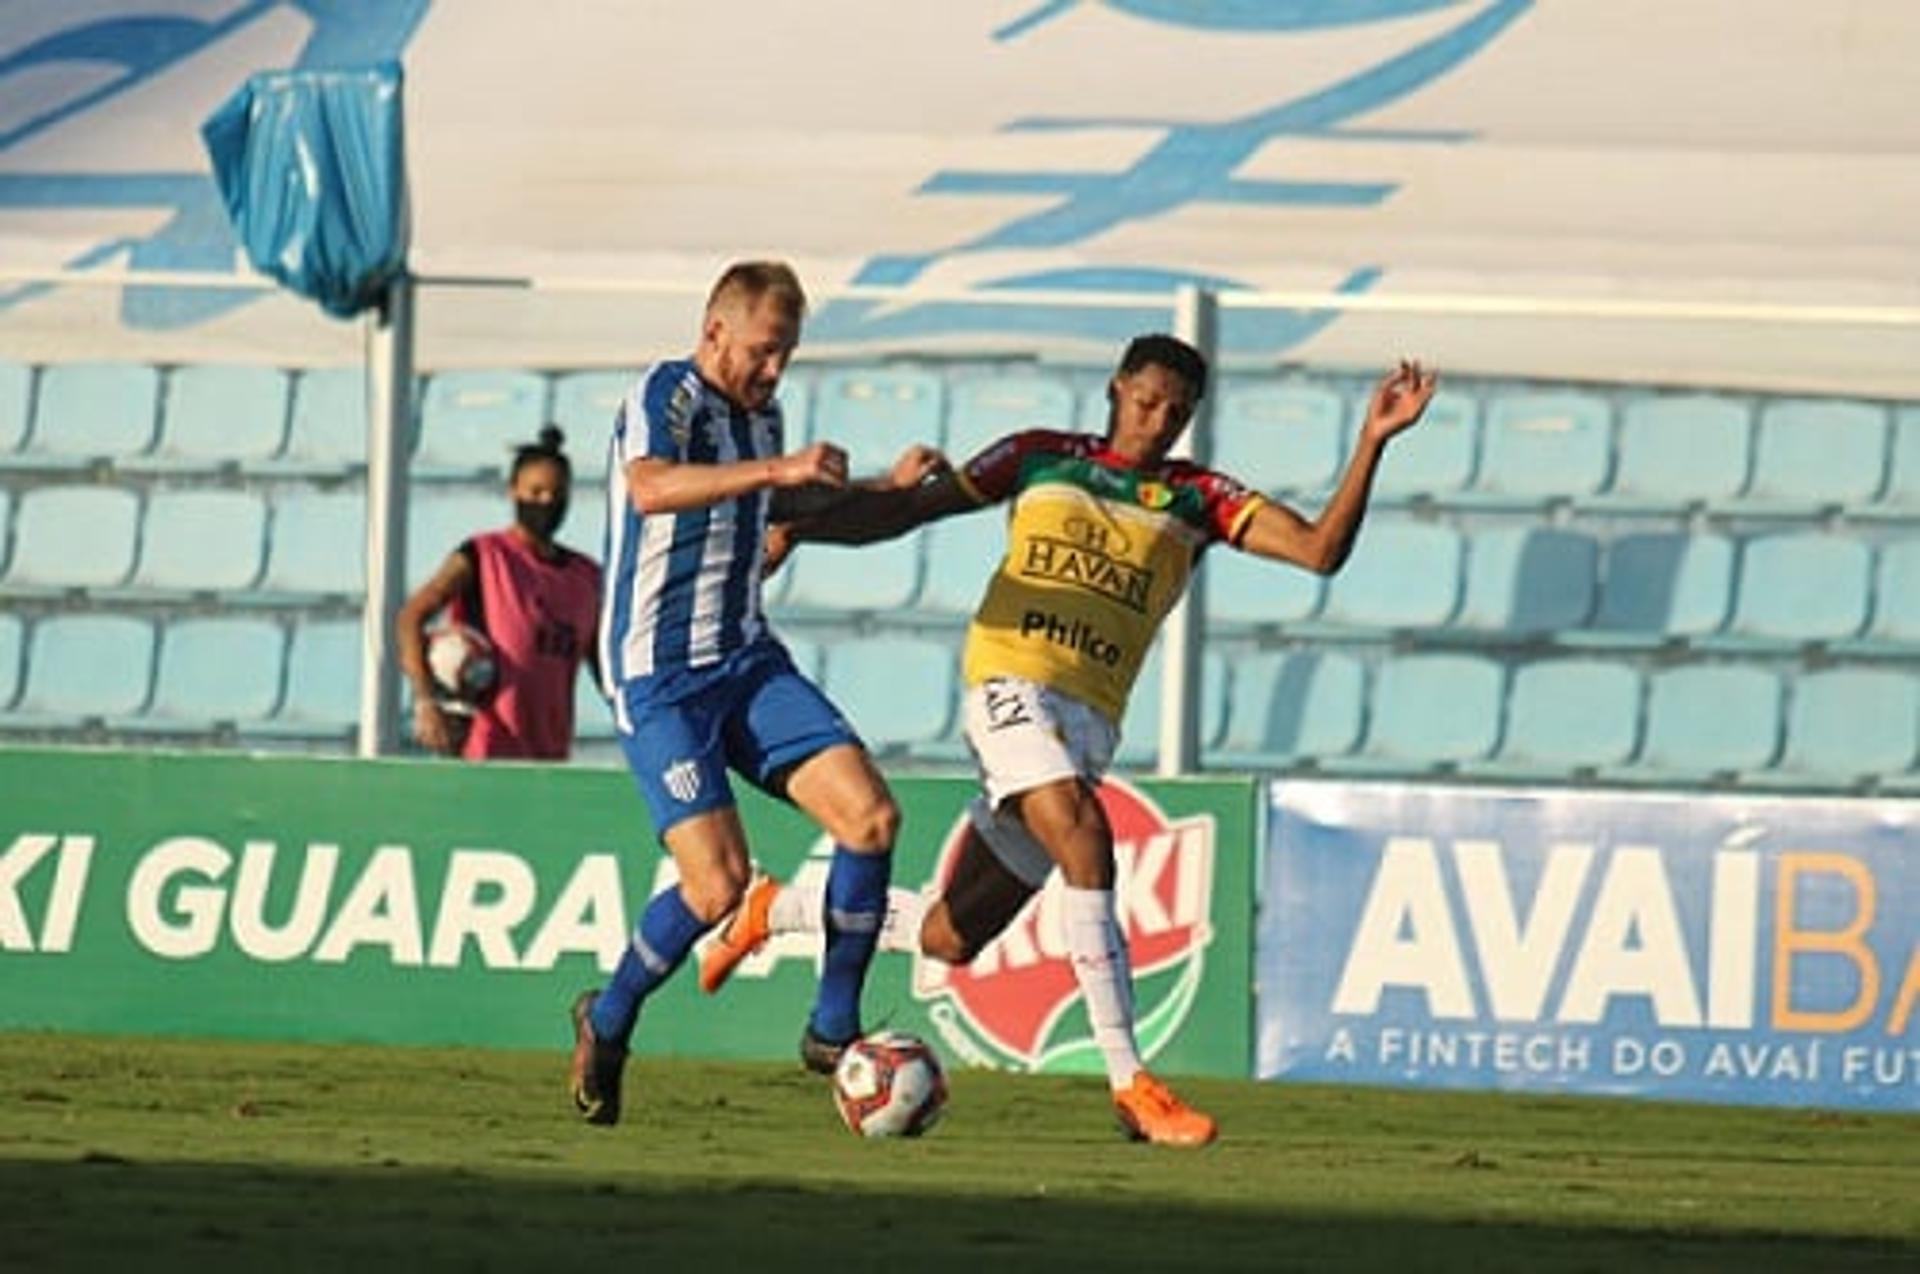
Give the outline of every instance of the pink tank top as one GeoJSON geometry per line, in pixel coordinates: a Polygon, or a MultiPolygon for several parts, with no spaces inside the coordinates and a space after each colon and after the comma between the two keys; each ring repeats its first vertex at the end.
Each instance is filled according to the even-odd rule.
{"type": "Polygon", "coordinates": [[[517,758],[564,760],[569,754],[574,728],[574,688],[580,665],[590,650],[598,614],[602,571],[592,560],[563,547],[554,559],[543,558],[509,530],[475,536],[462,547],[471,550],[477,588],[453,600],[453,618],[484,631],[495,646],[498,672],[495,694],[476,712],[461,753],[466,759],[517,758]]]}

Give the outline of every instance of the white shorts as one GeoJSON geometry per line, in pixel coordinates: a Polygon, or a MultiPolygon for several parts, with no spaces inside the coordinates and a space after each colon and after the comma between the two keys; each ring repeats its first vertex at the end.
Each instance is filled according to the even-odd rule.
{"type": "Polygon", "coordinates": [[[1002,807],[1008,797],[1063,779],[1077,777],[1096,786],[1110,766],[1117,743],[1117,728],[1104,714],[1072,696],[1024,678],[992,677],[968,690],[962,704],[965,733],[978,765],[983,793],[968,806],[969,818],[992,852],[1009,871],[1028,884],[1039,888],[1052,868],[1052,858],[1018,818],[1002,807]]]}

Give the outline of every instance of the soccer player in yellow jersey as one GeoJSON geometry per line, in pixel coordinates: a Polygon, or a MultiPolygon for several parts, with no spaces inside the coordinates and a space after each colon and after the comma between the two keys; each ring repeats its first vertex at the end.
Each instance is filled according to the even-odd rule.
{"type": "MultiPolygon", "coordinates": [[[[915,895],[896,889],[881,943],[963,965],[1009,923],[1055,865],[1064,875],[1064,916],[1071,961],[1111,1082],[1117,1117],[1132,1137],[1188,1147],[1213,1140],[1216,1121],[1186,1104],[1141,1066],[1134,1035],[1127,951],[1115,917],[1113,836],[1095,792],[1114,754],[1126,701],[1157,628],[1182,592],[1201,552],[1214,542],[1327,575],[1340,568],[1353,544],[1386,443],[1420,418],[1435,389],[1435,375],[1405,361],[1378,382],[1345,477],[1318,517],[1309,519],[1226,476],[1169,455],[1206,390],[1207,365],[1199,351],[1173,337],[1148,334],[1130,343],[1109,386],[1110,413],[1106,437],[1038,430],[1004,436],[966,464],[910,489],[850,491],[786,531],[792,542],[864,543],[889,538],[936,519],[1010,500],[1008,548],[969,626],[964,655],[964,727],[981,773],[982,793],[971,805],[969,838],[944,894],[924,909],[915,895]]],[[[711,992],[774,931],[818,929],[823,903],[762,876],[702,960],[701,985],[711,992]]]]}

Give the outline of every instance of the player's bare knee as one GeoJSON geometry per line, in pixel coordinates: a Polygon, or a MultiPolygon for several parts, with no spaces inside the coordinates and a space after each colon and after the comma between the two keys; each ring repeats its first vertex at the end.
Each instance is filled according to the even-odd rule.
{"type": "Polygon", "coordinates": [[[924,955],[952,965],[967,965],[979,950],[954,928],[943,908],[929,912],[923,920],[919,936],[920,949],[924,955]]]}
{"type": "Polygon", "coordinates": [[[682,897],[689,910],[703,923],[712,924],[724,918],[738,906],[743,896],[746,882],[744,877],[736,878],[733,874],[724,872],[711,872],[693,878],[683,877],[680,886],[682,897]]]}
{"type": "Polygon", "coordinates": [[[900,809],[890,796],[881,793],[863,803],[844,818],[836,836],[838,842],[851,849],[877,852],[890,850],[895,842],[901,821],[900,809]]]}

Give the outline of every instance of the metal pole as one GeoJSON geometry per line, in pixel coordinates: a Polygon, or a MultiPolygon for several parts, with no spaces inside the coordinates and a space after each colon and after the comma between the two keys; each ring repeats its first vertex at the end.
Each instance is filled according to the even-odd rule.
{"type": "Polygon", "coordinates": [[[398,673],[392,627],[404,597],[406,545],[406,456],[411,437],[414,352],[413,281],[404,272],[390,284],[383,310],[369,319],[366,365],[368,402],[366,573],[358,756],[371,757],[394,753],[398,742],[398,673]]]}
{"type": "MultiPolygon", "coordinates": [[[[1202,630],[1200,620],[1204,605],[1203,578],[1196,572],[1184,596],[1171,611],[1164,626],[1160,729],[1157,772],[1164,776],[1185,774],[1198,768],[1202,630]]],[[[1185,285],[1175,293],[1174,335],[1199,349],[1213,366],[1215,362],[1217,305],[1214,293],[1185,285]]],[[[1211,405],[1216,395],[1211,393],[1199,403],[1189,428],[1174,449],[1173,454],[1205,465],[1210,454],[1211,405]]]]}

